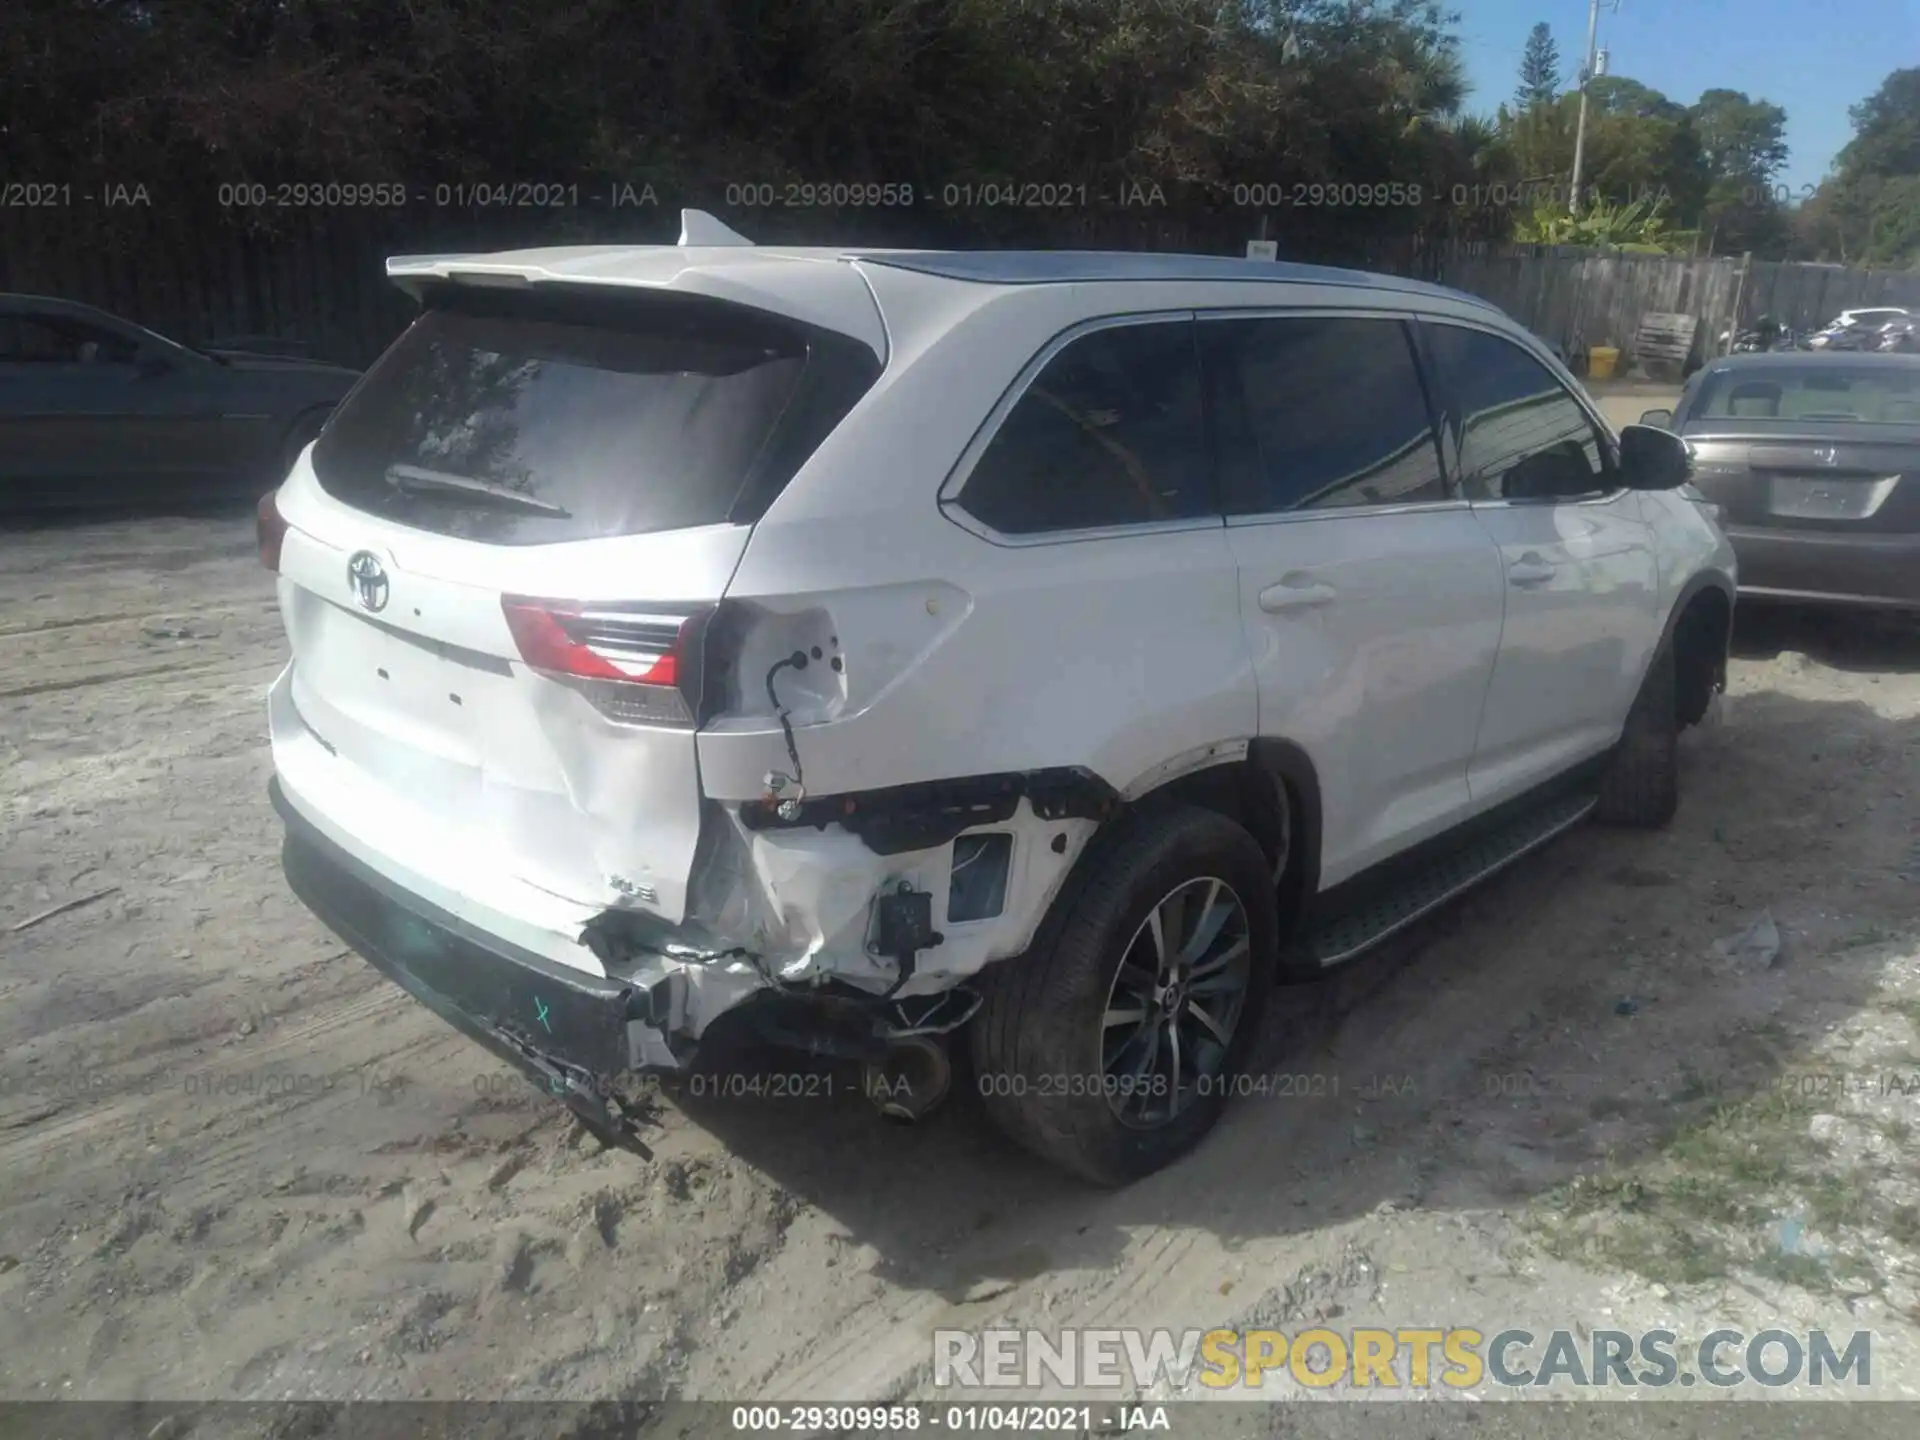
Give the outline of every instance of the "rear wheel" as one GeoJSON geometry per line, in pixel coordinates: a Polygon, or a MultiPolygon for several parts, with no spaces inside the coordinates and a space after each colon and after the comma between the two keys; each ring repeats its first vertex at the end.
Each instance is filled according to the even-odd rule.
{"type": "Polygon", "coordinates": [[[1106,839],[1089,874],[1026,957],[996,969],[972,1033],[976,1077],[989,1112],[1014,1139],[1048,1160],[1097,1183],[1117,1186],[1159,1169],[1190,1150],[1216,1123],[1255,1036],[1271,983],[1278,932],[1270,867],[1251,834],[1216,812],[1194,808],[1163,811],[1122,822],[1126,829],[1106,839]]]}
{"type": "Polygon", "coordinates": [[[1627,720],[1621,739],[1602,774],[1595,815],[1603,824],[1660,829],[1672,820],[1678,805],[1678,718],[1675,647],[1664,644],[1655,656],[1627,720]]]}

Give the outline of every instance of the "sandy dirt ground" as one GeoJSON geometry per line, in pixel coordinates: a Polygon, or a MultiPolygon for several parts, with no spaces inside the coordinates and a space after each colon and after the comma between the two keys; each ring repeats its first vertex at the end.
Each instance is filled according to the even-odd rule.
{"type": "MultiPolygon", "coordinates": [[[[833,1098],[669,1101],[648,1134],[655,1160],[602,1150],[548,1101],[376,975],[292,900],[279,873],[261,703],[285,644],[245,517],[104,520],[0,535],[0,1399],[894,1397],[930,1394],[930,1336],[937,1327],[1462,1324],[1499,1328],[1872,1329],[1875,1396],[1920,1391],[1920,1180],[1912,1134],[1919,1106],[1920,631],[1865,621],[1756,613],[1744,618],[1729,695],[1710,727],[1688,734],[1681,816],[1662,834],[1577,830],[1394,946],[1326,983],[1276,995],[1261,1082],[1190,1161],[1121,1193],[1097,1193],[1048,1172],[997,1138],[965,1095],[918,1129],[887,1126],[839,1075],[833,1098]]],[[[789,1069],[786,1058],[738,1053],[715,1065],[789,1069]]]]}

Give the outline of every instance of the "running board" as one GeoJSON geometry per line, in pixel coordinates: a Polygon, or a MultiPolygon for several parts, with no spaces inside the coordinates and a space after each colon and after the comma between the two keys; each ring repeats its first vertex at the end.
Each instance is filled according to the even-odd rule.
{"type": "Polygon", "coordinates": [[[1574,792],[1525,811],[1501,825],[1444,850],[1358,906],[1337,915],[1315,929],[1298,945],[1287,968],[1296,971],[1322,969],[1351,961],[1578,824],[1593,810],[1597,798],[1589,792],[1574,792]]]}

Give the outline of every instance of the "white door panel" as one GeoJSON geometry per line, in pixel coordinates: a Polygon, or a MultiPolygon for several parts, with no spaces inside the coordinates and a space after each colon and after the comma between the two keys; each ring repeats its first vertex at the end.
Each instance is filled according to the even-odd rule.
{"type": "Polygon", "coordinates": [[[1474,505],[1474,513],[1499,549],[1507,589],[1505,626],[1470,775],[1476,803],[1493,803],[1605,749],[1616,740],[1658,631],[1659,581],[1651,539],[1632,491],[1604,501],[1574,504],[1488,502],[1474,505]]]}
{"type": "Polygon", "coordinates": [[[1321,884],[1332,885],[1447,826],[1469,806],[1467,766],[1500,638],[1503,575],[1487,535],[1464,506],[1404,512],[1300,517],[1231,525],[1227,532],[1243,578],[1243,605],[1260,688],[1259,733],[1300,744],[1314,764],[1322,789],[1321,884]]]}
{"type": "Polygon", "coordinates": [[[1313,763],[1321,790],[1320,884],[1332,885],[1461,819],[1469,806],[1468,767],[1500,635],[1504,581],[1496,549],[1464,503],[1448,495],[1427,397],[1408,326],[1398,316],[1296,313],[1207,317],[1201,327],[1215,426],[1220,483],[1258,684],[1260,735],[1299,745],[1313,763]]]}
{"type": "Polygon", "coordinates": [[[1499,654],[1488,691],[1469,777],[1475,809],[1497,804],[1607,749],[1619,734],[1660,628],[1660,579],[1652,538],[1637,494],[1620,488],[1615,439],[1584,400],[1540,357],[1508,335],[1475,325],[1430,321],[1422,325],[1424,345],[1443,411],[1445,440],[1476,519],[1498,551],[1506,611],[1499,654]]]}

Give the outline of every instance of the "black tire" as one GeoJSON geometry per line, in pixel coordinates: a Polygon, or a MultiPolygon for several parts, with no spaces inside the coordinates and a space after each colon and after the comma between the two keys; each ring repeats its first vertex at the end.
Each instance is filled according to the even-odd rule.
{"type": "MultiPolygon", "coordinates": [[[[1271,870],[1259,846],[1243,828],[1214,811],[1179,807],[1128,817],[1096,844],[1026,954],[987,971],[985,1001],[970,1030],[975,1077],[987,1111],[1013,1140],[1063,1169],[1101,1185],[1118,1186],[1160,1169],[1192,1149],[1216,1123],[1257,1033],[1272,982],[1278,931],[1271,870]],[[1106,1020],[1122,964],[1154,912],[1184,886],[1205,879],[1221,880],[1239,902],[1249,946],[1245,988],[1226,1046],[1210,1052],[1219,1071],[1212,1083],[1187,1086],[1185,1106],[1157,1120],[1127,1123],[1107,1092],[1106,1020]]],[[[1203,899],[1200,914],[1214,913],[1203,899]]]]}
{"type": "Polygon", "coordinates": [[[1624,727],[1623,735],[1601,776],[1595,816],[1602,824],[1661,829],[1671,821],[1678,807],[1678,720],[1676,690],[1676,658],[1673,646],[1664,644],[1653,660],[1624,727]]]}

